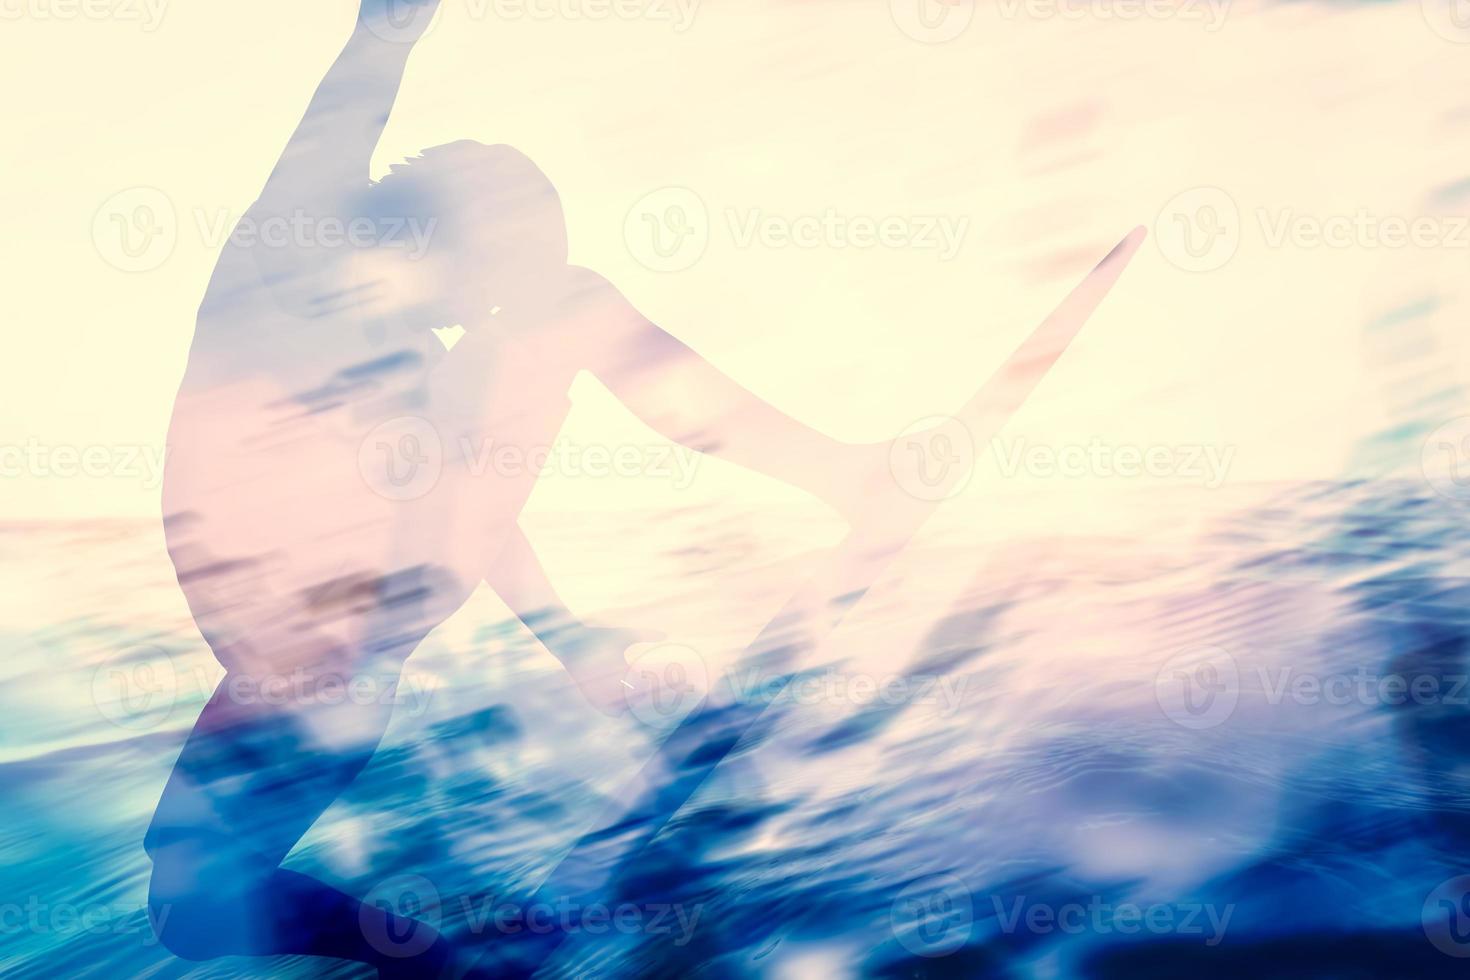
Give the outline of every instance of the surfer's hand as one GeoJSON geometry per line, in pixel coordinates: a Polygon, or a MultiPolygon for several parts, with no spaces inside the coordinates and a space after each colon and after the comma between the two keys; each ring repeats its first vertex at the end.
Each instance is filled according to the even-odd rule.
{"type": "Polygon", "coordinates": [[[358,18],[359,25],[374,35],[384,40],[402,43],[413,43],[420,39],[428,28],[440,4],[440,0],[361,0],[358,18]]]}

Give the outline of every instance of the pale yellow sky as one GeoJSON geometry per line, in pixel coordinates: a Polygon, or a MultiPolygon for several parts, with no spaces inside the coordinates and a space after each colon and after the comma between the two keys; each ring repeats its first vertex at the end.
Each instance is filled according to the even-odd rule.
{"type": "MultiPolygon", "coordinates": [[[[1461,180],[1470,140],[1466,53],[1420,4],[1229,6],[1218,23],[1204,1],[1168,5],[1169,17],[1118,19],[1106,0],[1069,5],[1088,16],[1055,16],[1041,0],[983,4],[958,38],[931,45],[904,34],[887,1],[782,3],[758,0],[631,6],[632,18],[477,16],[494,5],[450,0],[415,55],[374,167],[459,137],[514,144],[537,161],[561,191],[576,261],[600,270],[654,319],[781,408],[838,437],[876,440],[958,404],[1112,243],[1191,187],[1220,187],[1239,211],[1233,257],[1219,269],[1186,271],[1156,236],[1008,431],[1030,445],[1209,446],[1232,451],[1229,482],[1337,476],[1355,440],[1383,424],[1374,364],[1364,359],[1364,323],[1390,309],[1435,296],[1436,360],[1463,377],[1463,295],[1470,249],[1450,225],[1465,201],[1429,203],[1432,190],[1461,180]],[[650,270],[624,232],[635,204],[666,187],[691,189],[708,216],[708,244],[699,260],[674,272],[650,270]],[[862,248],[826,237],[814,248],[743,239],[755,216],[789,227],[830,212],[847,221],[898,217],[916,237],[927,221],[964,229],[953,255],[905,244],[862,248]],[[1282,219],[1325,220],[1359,214],[1440,221],[1444,244],[1389,249],[1370,236],[1343,247],[1272,241],[1282,219]]],[[[249,205],[353,20],[353,0],[309,4],[99,0],[100,20],[37,0],[18,0],[0,31],[0,76],[7,92],[0,262],[9,272],[0,311],[6,339],[0,445],[107,450],[109,475],[44,476],[25,466],[5,476],[6,518],[157,514],[158,491],[143,462],[123,466],[128,451],[158,454],[222,225],[249,205]],[[173,250],[145,271],[121,271],[105,235],[113,195],[139,186],[158,190],[173,212],[173,250]]],[[[586,378],[566,437],[572,441],[655,442],[586,378]]],[[[711,464],[691,492],[709,499],[786,495],[759,478],[711,464]]],[[[539,507],[607,505],[610,493],[564,481],[537,497],[539,507]]],[[[677,499],[626,480],[612,500],[677,499]]],[[[1022,473],[1005,481],[1011,491],[1040,478],[1022,473]]]]}

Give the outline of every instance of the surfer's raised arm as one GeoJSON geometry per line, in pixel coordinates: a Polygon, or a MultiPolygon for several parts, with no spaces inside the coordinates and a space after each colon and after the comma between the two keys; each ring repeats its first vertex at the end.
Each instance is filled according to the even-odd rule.
{"type": "Polygon", "coordinates": [[[597,298],[589,307],[597,311],[597,320],[588,329],[589,370],[634,414],[665,438],[696,450],[712,454],[808,491],[849,517],[868,479],[882,462],[883,446],[845,443],[824,434],[787,415],[724,374],[687,345],[644,317],[610,284],[593,273],[585,274],[597,298]]]}
{"type": "Polygon", "coordinates": [[[314,206],[324,198],[332,201],[345,189],[367,184],[371,157],[381,136],[400,87],[408,57],[436,11],[440,0],[362,0],[352,35],[314,93],[306,111],[270,175],[258,203],[270,211],[314,206]]]}
{"type": "MultiPolygon", "coordinates": [[[[360,192],[369,187],[369,165],[398,93],[408,58],[439,5],[439,0],[362,0],[351,36],[317,88],[303,116],[247,215],[254,229],[328,228],[331,221],[348,227],[367,217],[360,192]]],[[[231,271],[241,269],[238,257],[248,255],[256,272],[282,310],[304,318],[319,315],[323,278],[353,251],[345,247],[326,247],[324,235],[298,236],[293,233],[284,240],[255,235],[237,248],[234,237],[216,269],[217,281],[229,282],[231,271]]]]}

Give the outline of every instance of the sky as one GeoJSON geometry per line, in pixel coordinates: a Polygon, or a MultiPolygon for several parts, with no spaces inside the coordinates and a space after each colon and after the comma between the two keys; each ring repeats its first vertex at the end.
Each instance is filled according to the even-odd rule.
{"type": "MultiPolygon", "coordinates": [[[[1451,383],[1464,374],[1463,297],[1470,256],[1464,181],[1470,126],[1462,67],[1470,35],[1432,0],[1364,5],[1022,0],[941,7],[934,0],[533,2],[449,0],[415,54],[373,165],[375,175],[423,148],[463,138],[514,145],[536,161],[561,192],[574,261],[600,271],[650,317],[784,411],[840,439],[875,442],[957,406],[1112,245],[1139,224],[1151,235],[1117,288],[984,458],[967,494],[1062,492],[1076,503],[1121,487],[1189,485],[1208,479],[1174,472],[1125,479],[1094,467],[1065,481],[1014,461],[1022,447],[1137,447],[1229,459],[1219,485],[1339,477],[1361,439],[1392,422],[1392,357],[1429,357],[1451,383]],[[1383,353],[1368,325],[1416,309],[1425,350],[1383,353]],[[645,235],[681,207],[696,220],[694,250],[661,257],[645,235]],[[1422,225],[1419,244],[1393,245],[1393,222],[1422,225]]],[[[0,134],[3,292],[0,424],[6,520],[158,516],[156,467],[201,297],[227,229],[249,205],[354,21],[354,2],[209,4],[186,0],[2,0],[0,80],[11,97],[0,134]],[[98,471],[66,476],[21,458],[14,447],[91,452],[98,471]],[[130,256],[121,235],[142,204],[154,209],[149,248],[130,256]]],[[[590,375],[579,378],[565,440],[657,442],[590,375]]],[[[661,506],[671,489],[634,478],[595,488],[550,481],[534,502],[542,510],[661,506]]],[[[709,463],[690,492],[700,499],[782,500],[795,492],[725,464],[709,463]]]]}

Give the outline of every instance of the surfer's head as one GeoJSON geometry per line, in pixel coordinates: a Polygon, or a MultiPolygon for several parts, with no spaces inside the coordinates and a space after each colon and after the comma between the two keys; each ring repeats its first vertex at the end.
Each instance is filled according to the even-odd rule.
{"type": "Polygon", "coordinates": [[[530,159],[512,147],[464,140],[431,148],[405,162],[393,165],[389,174],[370,188],[368,206],[384,237],[399,224],[398,242],[384,242],[372,250],[402,295],[400,305],[433,305],[437,316],[458,322],[472,320],[513,294],[523,296],[562,273],[567,260],[567,232],[559,198],[549,179],[530,159]]]}

